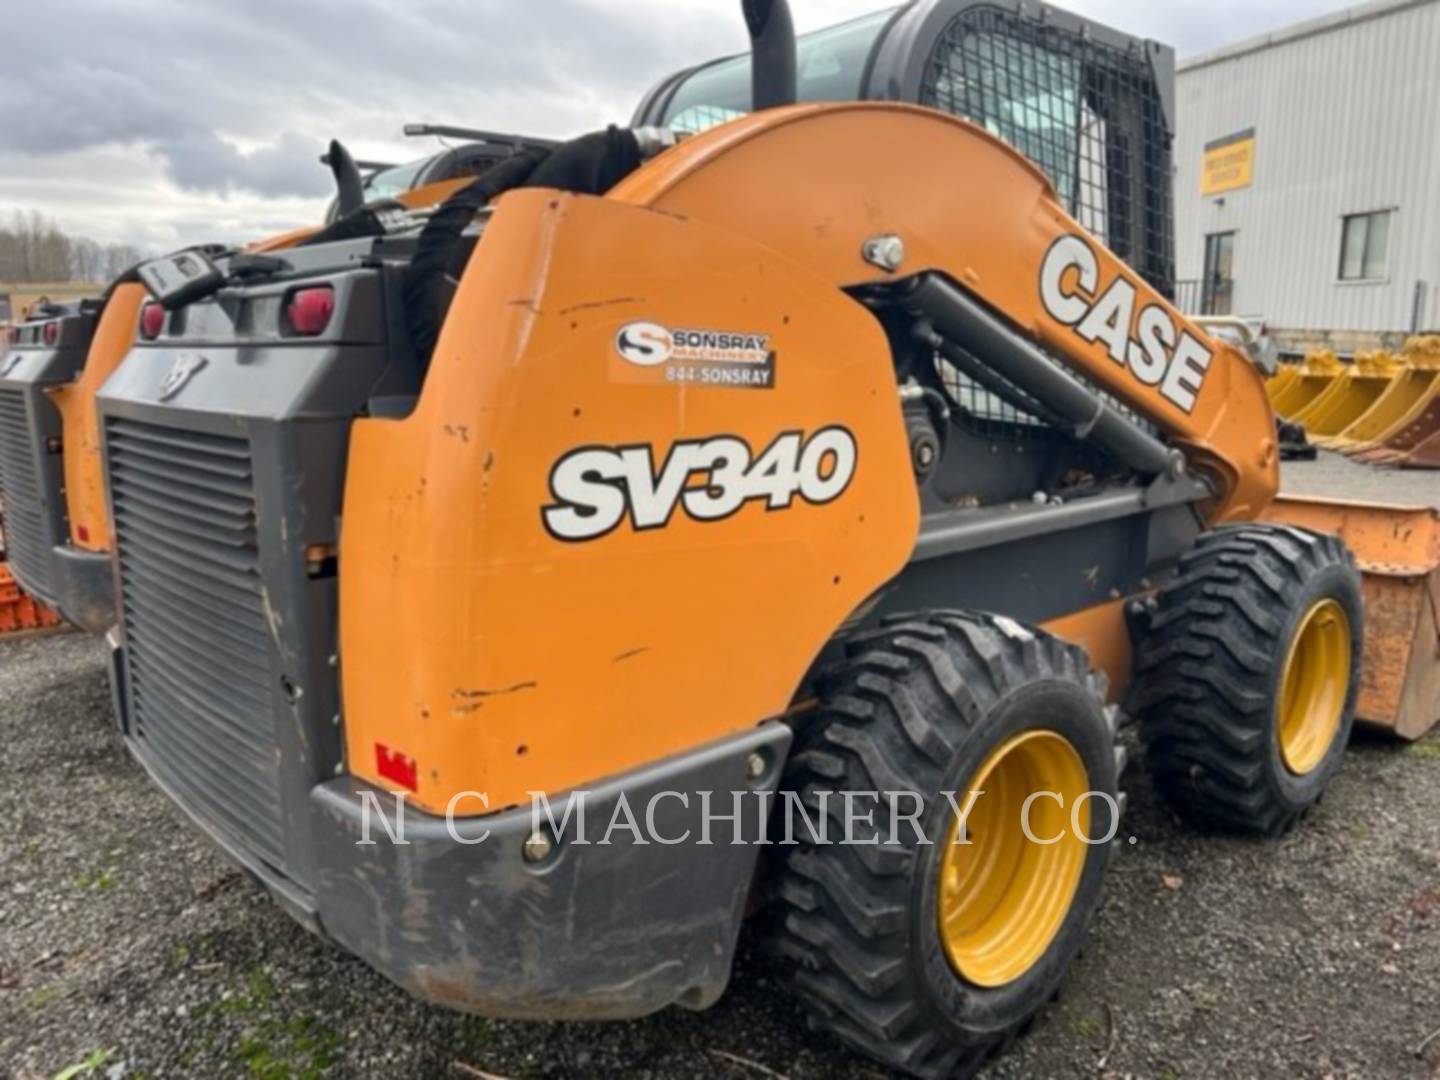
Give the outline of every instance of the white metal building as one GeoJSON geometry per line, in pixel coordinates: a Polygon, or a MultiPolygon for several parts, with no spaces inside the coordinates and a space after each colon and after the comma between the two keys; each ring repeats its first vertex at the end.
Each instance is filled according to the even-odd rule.
{"type": "Polygon", "coordinates": [[[1415,330],[1440,328],[1440,0],[1380,0],[1184,61],[1179,65],[1176,128],[1176,235],[1181,304],[1194,310],[1261,316],[1290,347],[1327,341],[1342,351],[1396,341],[1415,330]]]}

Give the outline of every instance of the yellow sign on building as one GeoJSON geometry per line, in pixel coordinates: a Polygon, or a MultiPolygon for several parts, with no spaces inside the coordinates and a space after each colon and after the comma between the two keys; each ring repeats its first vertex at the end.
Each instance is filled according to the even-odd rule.
{"type": "Polygon", "coordinates": [[[1251,186],[1253,179],[1256,142],[1254,128],[1207,143],[1205,147],[1201,181],[1201,193],[1206,196],[1218,194],[1251,186]]]}

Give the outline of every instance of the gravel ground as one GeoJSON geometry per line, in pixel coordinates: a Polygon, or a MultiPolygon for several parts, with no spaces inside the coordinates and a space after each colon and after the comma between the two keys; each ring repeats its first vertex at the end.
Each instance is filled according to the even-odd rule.
{"type": "Polygon", "coordinates": [[[1288,463],[1283,466],[1282,483],[1285,494],[1347,498],[1399,504],[1440,506],[1440,471],[1384,469],[1358,464],[1339,454],[1321,452],[1317,461],[1288,463]]]}
{"type": "MultiPolygon", "coordinates": [[[[297,929],[255,885],[227,865],[149,783],[113,735],[101,645],[77,633],[0,642],[0,807],[6,827],[0,837],[0,1075],[29,1080],[89,1062],[96,1077],[530,1077],[878,1077],[864,1062],[808,1032],[753,943],[746,942],[730,993],[707,1014],[672,1011],[632,1024],[556,1026],[481,1021],[422,1006],[365,967],[297,929]]],[[[1278,843],[1190,836],[1157,805],[1142,772],[1131,770],[1130,842],[1117,851],[1106,906],[1060,1004],[989,1073],[994,1077],[1416,1077],[1440,1075],[1440,1028],[1440,738],[1409,747],[1362,734],[1330,795],[1298,832],[1278,843]]],[[[1440,504],[1440,474],[1386,474],[1328,459],[1287,469],[1287,490],[1440,504]]]]}

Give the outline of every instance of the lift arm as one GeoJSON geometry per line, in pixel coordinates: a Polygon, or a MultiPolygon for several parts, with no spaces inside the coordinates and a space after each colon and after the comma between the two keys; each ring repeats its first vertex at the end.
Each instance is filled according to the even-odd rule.
{"type": "Polygon", "coordinates": [[[854,103],[769,110],[689,139],[611,192],[611,198],[719,224],[758,240],[843,287],[871,285],[926,273],[948,279],[952,291],[1024,335],[1086,383],[1112,396],[1153,424],[1216,492],[1208,516],[1212,523],[1253,518],[1266,508],[1279,488],[1274,416],[1261,377],[1241,351],[1211,337],[1135,274],[1067,213],[1044,174],[1018,152],[973,124],[933,110],[893,104],[854,103]],[[890,268],[866,261],[867,242],[893,236],[903,248],[902,262],[890,268]]]}

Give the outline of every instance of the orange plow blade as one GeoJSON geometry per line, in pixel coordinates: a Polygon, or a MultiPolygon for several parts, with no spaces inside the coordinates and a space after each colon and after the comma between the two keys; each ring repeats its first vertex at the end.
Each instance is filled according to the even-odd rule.
{"type": "Polygon", "coordinates": [[[1339,500],[1279,498],[1265,516],[1268,520],[1341,536],[1354,552],[1363,574],[1366,624],[1363,678],[1356,719],[1409,740],[1419,739],[1440,722],[1440,512],[1433,508],[1396,507],[1339,500]]]}

